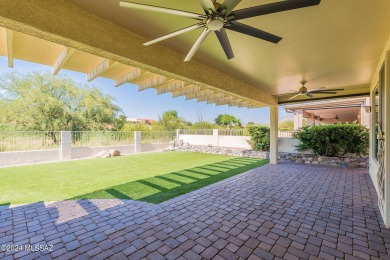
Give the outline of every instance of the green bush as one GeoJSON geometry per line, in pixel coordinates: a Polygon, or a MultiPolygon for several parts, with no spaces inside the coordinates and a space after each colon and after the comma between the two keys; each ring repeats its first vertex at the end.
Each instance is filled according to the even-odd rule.
{"type": "Polygon", "coordinates": [[[249,143],[252,147],[252,149],[260,151],[269,151],[270,145],[270,128],[267,126],[255,126],[253,125],[248,127],[248,131],[251,138],[252,139],[248,141],[249,143]]]}
{"type": "Polygon", "coordinates": [[[369,132],[366,127],[356,123],[348,124],[340,124],[329,125],[311,126],[310,127],[306,126],[294,133],[294,137],[300,141],[297,147],[298,151],[302,151],[312,149],[315,154],[326,156],[342,155],[347,153],[364,154],[368,153],[369,143],[369,132]]]}

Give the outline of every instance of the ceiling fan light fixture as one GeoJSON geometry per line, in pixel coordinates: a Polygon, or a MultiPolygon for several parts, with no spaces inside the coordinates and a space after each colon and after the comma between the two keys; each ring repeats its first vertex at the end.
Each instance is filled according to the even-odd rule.
{"type": "Polygon", "coordinates": [[[225,24],[225,20],[221,17],[210,17],[206,22],[206,27],[210,30],[214,31],[218,31],[222,29],[225,24]]]}

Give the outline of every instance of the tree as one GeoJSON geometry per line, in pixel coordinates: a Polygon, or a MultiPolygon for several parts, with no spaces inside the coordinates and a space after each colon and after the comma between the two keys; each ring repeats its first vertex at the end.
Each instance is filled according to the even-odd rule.
{"type": "Polygon", "coordinates": [[[215,129],[219,127],[209,122],[205,121],[199,121],[201,122],[194,123],[191,128],[194,129],[215,129]]]}
{"type": "Polygon", "coordinates": [[[285,120],[287,121],[280,122],[279,125],[279,129],[288,130],[293,130],[294,128],[294,122],[291,120],[285,120]]]}
{"type": "Polygon", "coordinates": [[[42,73],[36,72],[28,74],[14,73],[8,74],[0,81],[0,123],[5,124],[11,129],[18,130],[49,131],[67,130],[71,131],[92,130],[106,130],[120,127],[120,123],[116,119],[121,110],[118,106],[114,104],[114,100],[111,96],[102,94],[97,88],[79,85],[69,78],[63,77],[56,77],[48,73],[42,73]]]}
{"type": "Polygon", "coordinates": [[[125,126],[127,117],[125,115],[121,115],[117,118],[115,118],[113,126],[113,129],[111,129],[117,131],[119,130],[123,130],[124,126],[125,126]]]}
{"type": "Polygon", "coordinates": [[[241,121],[232,115],[228,114],[220,114],[215,118],[215,122],[216,124],[221,126],[228,127],[228,128],[232,126],[241,126],[241,121]]]}
{"type": "Polygon", "coordinates": [[[170,110],[163,112],[163,113],[161,117],[159,115],[159,122],[165,131],[173,131],[180,128],[182,125],[183,120],[178,117],[178,112],[175,110],[170,110]]]}

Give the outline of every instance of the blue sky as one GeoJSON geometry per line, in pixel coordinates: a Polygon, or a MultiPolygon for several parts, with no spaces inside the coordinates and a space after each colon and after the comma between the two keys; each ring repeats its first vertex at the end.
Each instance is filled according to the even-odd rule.
{"type": "MultiPolygon", "coordinates": [[[[98,78],[89,83],[87,82],[85,74],[67,70],[61,70],[59,75],[71,77],[74,81],[84,84],[90,84],[100,89],[103,93],[108,94],[114,97],[117,103],[122,109],[124,113],[127,117],[140,118],[145,118],[157,120],[162,113],[167,110],[177,110],[180,117],[192,122],[198,122],[200,114],[204,120],[211,122],[220,114],[226,113],[231,114],[240,119],[242,123],[252,122],[265,124],[269,124],[269,108],[263,108],[251,109],[223,106],[218,106],[207,104],[203,102],[198,103],[193,100],[184,100],[184,97],[180,97],[172,98],[170,93],[157,95],[154,89],[149,89],[138,92],[136,85],[128,83],[116,88],[113,85],[113,81],[105,78],[98,78]]],[[[0,75],[13,71],[18,72],[45,71],[51,71],[51,67],[34,63],[18,60],[14,60],[14,68],[7,68],[7,57],[0,57],[0,75]]],[[[283,108],[279,108],[279,114],[280,120],[293,117],[285,112],[283,108]]]]}

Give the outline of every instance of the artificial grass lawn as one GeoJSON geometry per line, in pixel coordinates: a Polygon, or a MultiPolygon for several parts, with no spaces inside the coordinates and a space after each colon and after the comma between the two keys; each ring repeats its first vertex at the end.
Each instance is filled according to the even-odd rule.
{"type": "Polygon", "coordinates": [[[5,168],[0,168],[0,205],[20,204],[44,201],[55,201],[69,199],[90,199],[113,198],[139,200],[154,203],[158,203],[178,196],[265,164],[267,160],[244,158],[212,154],[171,152],[173,153],[157,153],[141,154],[117,157],[106,159],[92,159],[5,168]]]}

